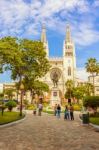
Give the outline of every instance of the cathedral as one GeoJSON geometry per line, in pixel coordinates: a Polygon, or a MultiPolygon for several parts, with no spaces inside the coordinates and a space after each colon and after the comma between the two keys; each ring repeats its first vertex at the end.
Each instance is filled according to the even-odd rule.
{"type": "MultiPolygon", "coordinates": [[[[78,78],[77,79],[77,75],[76,60],[75,47],[74,43],[72,39],[70,27],[71,26],[67,25],[66,30],[66,35],[63,44],[63,56],[61,57],[52,57],[52,59],[49,55],[49,47],[46,34],[46,29],[44,25],[42,27],[41,38],[41,42],[43,42],[45,51],[46,51],[46,56],[49,61],[51,67],[49,71],[41,80],[42,81],[47,84],[48,84],[49,88],[49,92],[47,94],[45,91],[44,96],[44,98],[45,100],[50,102],[51,106],[53,106],[56,104],[61,104],[61,102],[65,100],[65,98],[64,96],[66,91],[66,87],[65,84],[67,80],[73,80],[75,85],[76,86],[83,85],[86,83],[85,81],[78,78]]],[[[99,96],[99,76],[96,76],[95,79],[95,95],[99,96]]],[[[15,88],[15,83],[3,83],[5,84],[1,85],[2,89],[2,91],[5,89],[11,88],[15,88]]],[[[26,92],[25,96],[24,94],[24,99],[27,99],[30,103],[31,101],[31,96],[30,92],[26,92]]],[[[20,95],[17,95],[17,93],[14,93],[14,99],[16,99],[20,100],[20,95]]],[[[89,82],[92,83],[92,80],[90,76],[89,77],[89,82]]]]}
{"type": "MultiPolygon", "coordinates": [[[[46,56],[50,63],[51,67],[49,71],[41,80],[49,86],[49,91],[47,94],[45,91],[44,96],[44,98],[45,100],[50,102],[51,106],[54,106],[56,104],[61,104],[61,102],[65,100],[65,98],[64,96],[66,91],[66,87],[65,84],[67,80],[73,80],[75,84],[76,85],[77,85],[76,70],[76,61],[75,46],[72,39],[71,34],[70,26],[68,25],[67,24],[66,31],[66,36],[63,43],[63,56],[61,57],[52,57],[52,59],[49,55],[49,47],[46,34],[46,29],[44,25],[42,27],[41,37],[41,41],[44,45],[44,48],[46,52],[46,56]]],[[[15,87],[15,83],[8,83],[3,85],[3,89],[14,87],[15,87]]],[[[24,99],[26,99],[30,102],[31,101],[31,97],[30,92],[26,92],[24,99]]],[[[19,94],[17,98],[17,93],[13,93],[15,94],[15,99],[16,99],[20,100],[20,96],[19,94]]]]}
{"type": "Polygon", "coordinates": [[[45,52],[46,50],[46,56],[49,61],[51,66],[50,70],[41,80],[49,85],[50,92],[47,94],[46,92],[46,98],[50,100],[54,98],[56,96],[57,101],[59,98],[61,102],[62,99],[64,99],[64,95],[66,90],[65,84],[67,80],[73,80],[75,84],[76,80],[76,61],[75,46],[72,39],[71,34],[70,26],[68,25],[67,24],[66,31],[66,36],[63,43],[63,57],[52,57],[52,59],[49,55],[49,47],[46,34],[46,30],[45,26],[42,27],[41,40],[42,43],[43,41],[45,52]],[[59,91],[59,93],[58,98],[57,95],[58,93],[56,93],[59,91]],[[53,94],[52,92],[53,90],[53,94]],[[58,91],[56,92],[54,91],[58,91]]]}

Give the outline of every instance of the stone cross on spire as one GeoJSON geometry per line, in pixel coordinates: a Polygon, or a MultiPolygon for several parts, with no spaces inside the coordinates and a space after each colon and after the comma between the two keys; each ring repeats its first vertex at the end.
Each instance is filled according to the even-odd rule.
{"type": "Polygon", "coordinates": [[[46,43],[47,42],[46,33],[46,28],[44,23],[42,26],[42,27],[41,40],[41,42],[46,43]]]}
{"type": "Polygon", "coordinates": [[[46,56],[49,57],[49,50],[48,43],[46,35],[46,28],[44,23],[42,26],[41,39],[42,44],[43,43],[45,51],[46,51],[46,56]]]}
{"type": "Polygon", "coordinates": [[[67,23],[66,30],[66,42],[72,42],[71,35],[70,25],[68,24],[67,23]]]}

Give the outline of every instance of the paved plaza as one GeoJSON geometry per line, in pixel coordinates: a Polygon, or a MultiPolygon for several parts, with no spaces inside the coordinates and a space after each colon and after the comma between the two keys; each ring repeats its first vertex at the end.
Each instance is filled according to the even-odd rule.
{"type": "Polygon", "coordinates": [[[99,150],[99,132],[95,132],[93,128],[89,126],[82,126],[81,123],[78,118],[78,114],[75,114],[75,121],[64,121],[63,116],[61,116],[61,119],[59,119],[52,115],[44,114],[40,117],[41,116],[34,116],[30,113],[28,113],[26,119],[19,123],[18,124],[7,127],[0,128],[0,150],[99,150]]]}

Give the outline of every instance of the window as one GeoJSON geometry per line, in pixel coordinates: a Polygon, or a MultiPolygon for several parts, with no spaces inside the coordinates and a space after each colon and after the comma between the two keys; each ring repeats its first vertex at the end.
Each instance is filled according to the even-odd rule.
{"type": "Polygon", "coordinates": [[[98,77],[97,82],[99,82],[99,78],[98,77]]]}
{"type": "Polygon", "coordinates": [[[68,61],[69,65],[71,61],[69,58],[68,61]]]}
{"type": "Polygon", "coordinates": [[[69,45],[64,46],[67,48],[65,49],[72,49],[72,47],[73,46],[69,45]]]}
{"type": "Polygon", "coordinates": [[[71,76],[71,67],[68,67],[68,76],[71,76]]]}
{"type": "Polygon", "coordinates": [[[66,52],[65,55],[68,56],[73,56],[73,53],[71,52],[66,52]]]}
{"type": "Polygon", "coordinates": [[[99,90],[99,88],[96,88],[97,93],[99,90]]]}

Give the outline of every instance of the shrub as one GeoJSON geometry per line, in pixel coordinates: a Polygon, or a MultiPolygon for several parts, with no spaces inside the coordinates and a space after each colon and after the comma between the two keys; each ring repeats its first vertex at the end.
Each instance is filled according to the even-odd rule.
{"type": "Polygon", "coordinates": [[[29,104],[25,107],[27,108],[25,109],[32,110],[36,109],[36,105],[35,107],[33,104],[29,104]]]}
{"type": "Polygon", "coordinates": [[[2,117],[4,113],[4,111],[6,108],[7,107],[3,104],[1,105],[0,106],[0,110],[2,113],[2,117]]]}
{"type": "Polygon", "coordinates": [[[43,107],[45,107],[49,106],[49,102],[43,102],[43,107]]]}
{"type": "Polygon", "coordinates": [[[26,106],[27,105],[29,104],[29,101],[25,99],[23,102],[26,106]]]}
{"type": "Polygon", "coordinates": [[[2,105],[2,100],[0,100],[0,105],[2,105]]]}
{"type": "Polygon", "coordinates": [[[81,105],[74,104],[73,106],[75,111],[81,111],[81,107],[82,109],[81,105]]]}
{"type": "Polygon", "coordinates": [[[84,98],[83,105],[86,107],[90,107],[94,109],[98,107],[99,107],[99,96],[88,96],[84,98]]]}
{"type": "Polygon", "coordinates": [[[90,117],[99,117],[99,112],[94,113],[96,114],[91,113],[93,114],[90,114],[90,117]]]}
{"type": "Polygon", "coordinates": [[[49,110],[43,110],[43,112],[50,114],[54,114],[54,111],[52,110],[53,111],[49,110]]]}
{"type": "Polygon", "coordinates": [[[11,112],[14,106],[15,108],[16,106],[17,105],[15,101],[11,100],[9,100],[5,105],[7,106],[9,111],[11,112]]]}

